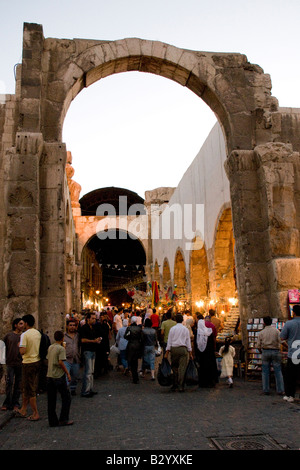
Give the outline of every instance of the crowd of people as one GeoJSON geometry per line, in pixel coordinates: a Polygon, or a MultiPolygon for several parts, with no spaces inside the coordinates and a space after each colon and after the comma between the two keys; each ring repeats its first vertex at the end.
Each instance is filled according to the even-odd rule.
{"type": "MultiPolygon", "coordinates": [[[[98,393],[94,389],[94,379],[113,370],[113,365],[111,359],[112,353],[116,354],[116,369],[122,372],[136,384],[145,376],[146,371],[150,371],[151,381],[155,381],[155,357],[161,355],[171,363],[173,382],[169,391],[184,391],[187,366],[191,359],[195,364],[198,371],[198,387],[215,387],[220,378],[226,378],[231,389],[233,385],[233,371],[235,350],[229,337],[219,351],[222,361],[221,373],[218,370],[216,360],[216,338],[220,325],[212,309],[206,317],[199,313],[192,314],[188,311],[178,313],[173,307],[160,315],[154,307],[141,310],[118,309],[99,312],[89,311],[78,314],[75,310],[66,316],[65,331],[55,331],[53,344],[45,342],[45,335],[36,329],[34,316],[28,315],[14,319],[11,331],[5,335],[4,340],[6,347],[6,395],[1,410],[14,410],[15,416],[35,421],[40,419],[37,403],[37,394],[43,391],[47,392],[49,426],[64,426],[74,424],[69,418],[72,395],[78,393],[79,376],[82,369],[80,397],[91,398],[98,393]],[[61,410],[58,418],[56,407],[58,393],[61,397],[61,410]],[[42,376],[43,362],[46,364],[45,377],[42,376]],[[31,415],[27,415],[28,406],[32,411],[31,415]],[[46,349],[46,353],[42,353],[41,345],[46,349]],[[46,381],[46,388],[42,391],[42,385],[46,381]]],[[[281,394],[288,403],[294,400],[300,365],[300,360],[294,361],[300,339],[300,305],[294,307],[294,318],[286,323],[281,333],[271,326],[270,317],[264,317],[265,328],[260,332],[258,346],[262,352],[262,377],[263,393],[269,394],[270,364],[274,366],[277,393],[281,394]],[[280,341],[287,341],[288,349],[288,359],[287,374],[284,381],[282,374],[280,359],[280,341]]]]}

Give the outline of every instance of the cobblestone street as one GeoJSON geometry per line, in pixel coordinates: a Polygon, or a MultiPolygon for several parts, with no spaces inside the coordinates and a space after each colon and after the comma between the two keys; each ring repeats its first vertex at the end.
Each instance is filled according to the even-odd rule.
{"type": "Polygon", "coordinates": [[[77,395],[72,398],[70,418],[75,421],[73,426],[58,428],[49,428],[47,417],[47,398],[45,393],[37,397],[41,419],[37,422],[31,422],[21,418],[11,417],[11,412],[1,412],[0,449],[5,450],[101,450],[105,451],[160,450],[172,452],[206,450],[214,450],[218,448],[213,439],[230,438],[232,449],[238,451],[238,437],[248,436],[250,449],[255,449],[253,439],[257,442],[266,436],[273,440],[279,449],[300,450],[300,429],[299,424],[300,402],[286,403],[273,389],[270,396],[261,395],[261,382],[249,382],[236,378],[233,389],[229,389],[224,381],[220,382],[215,389],[200,389],[190,386],[184,393],[170,392],[168,387],[162,387],[156,382],[151,382],[149,373],[137,384],[133,384],[130,377],[125,377],[122,372],[114,369],[110,373],[95,380],[95,390],[99,393],[90,399],[80,398],[80,383],[77,395]]]}

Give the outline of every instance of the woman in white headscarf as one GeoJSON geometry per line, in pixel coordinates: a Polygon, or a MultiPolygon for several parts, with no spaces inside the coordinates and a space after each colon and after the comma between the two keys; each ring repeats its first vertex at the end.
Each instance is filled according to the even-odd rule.
{"type": "Polygon", "coordinates": [[[120,361],[123,366],[124,370],[124,374],[126,374],[127,376],[128,370],[128,363],[126,357],[126,350],[128,342],[124,337],[124,335],[128,326],[128,321],[127,319],[123,319],[122,324],[123,325],[118,331],[116,338],[116,343],[119,349],[120,353],[120,361]]]}
{"type": "Polygon", "coordinates": [[[218,380],[218,375],[215,354],[215,345],[214,332],[211,324],[207,322],[203,319],[203,315],[198,315],[197,333],[195,339],[195,351],[196,361],[198,365],[198,369],[199,387],[214,387],[218,380]]]}
{"type": "Polygon", "coordinates": [[[207,344],[208,337],[212,334],[212,329],[207,327],[206,327],[204,319],[200,319],[198,320],[197,329],[197,346],[200,352],[204,352],[206,348],[207,344]]]}

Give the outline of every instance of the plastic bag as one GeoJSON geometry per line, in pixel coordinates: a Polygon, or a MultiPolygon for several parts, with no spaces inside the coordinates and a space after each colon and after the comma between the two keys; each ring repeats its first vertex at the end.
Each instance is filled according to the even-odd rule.
{"type": "Polygon", "coordinates": [[[160,356],[162,352],[162,349],[159,343],[158,342],[158,346],[156,350],[155,349],[155,354],[156,356],[160,356]]]}
{"type": "Polygon", "coordinates": [[[4,342],[5,341],[0,340],[0,364],[5,364],[6,362],[6,346],[4,342]]]}
{"type": "Polygon", "coordinates": [[[110,356],[113,357],[117,357],[120,353],[120,352],[117,346],[115,345],[117,344],[115,344],[111,346],[110,349],[110,356]]]}
{"type": "Polygon", "coordinates": [[[188,363],[185,375],[185,384],[189,386],[190,385],[198,385],[198,372],[195,364],[193,360],[191,358],[188,363]]]}
{"type": "Polygon", "coordinates": [[[159,365],[157,377],[158,383],[162,386],[169,386],[173,384],[173,374],[170,363],[169,362],[166,358],[163,358],[161,363],[159,365]]]}

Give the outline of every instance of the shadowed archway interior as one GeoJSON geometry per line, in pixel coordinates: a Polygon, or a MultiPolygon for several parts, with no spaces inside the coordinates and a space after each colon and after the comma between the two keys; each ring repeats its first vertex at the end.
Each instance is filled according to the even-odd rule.
{"type": "Polygon", "coordinates": [[[139,240],[135,237],[122,230],[117,230],[111,229],[106,232],[100,232],[88,242],[87,247],[95,252],[97,260],[102,270],[103,293],[110,299],[110,303],[114,305],[119,305],[125,302],[130,302],[131,298],[127,294],[127,290],[134,286],[141,290],[146,290],[145,273],[146,257],[144,249],[139,240]]]}

